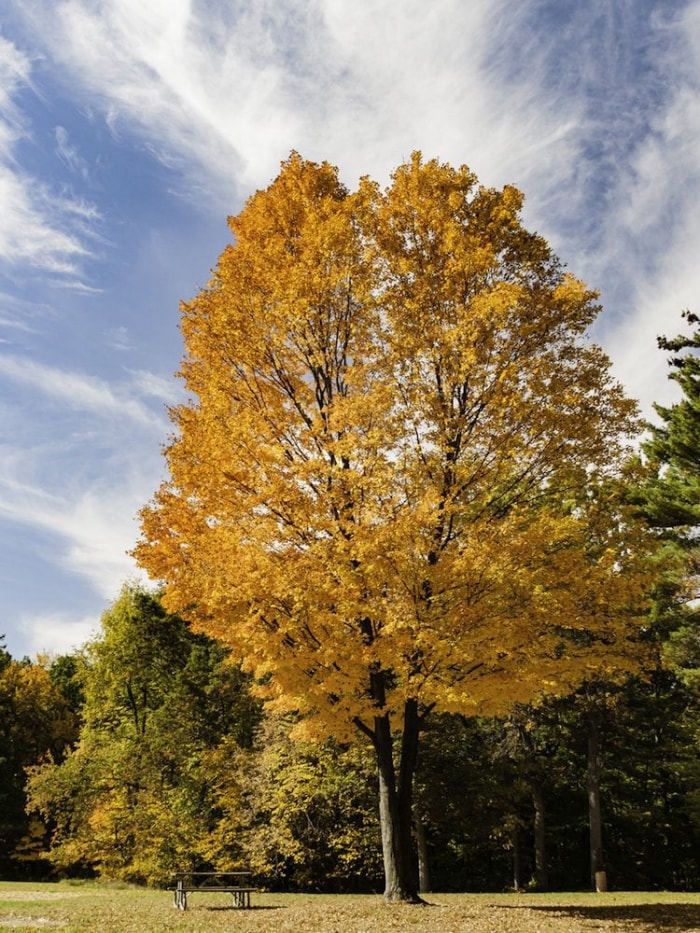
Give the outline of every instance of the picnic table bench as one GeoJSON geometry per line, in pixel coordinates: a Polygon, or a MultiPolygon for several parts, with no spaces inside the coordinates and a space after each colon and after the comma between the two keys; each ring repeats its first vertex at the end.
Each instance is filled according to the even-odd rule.
{"type": "Polygon", "coordinates": [[[188,894],[193,893],[231,893],[234,908],[250,908],[250,895],[255,889],[246,885],[246,881],[251,876],[251,871],[211,872],[197,872],[188,871],[174,873],[171,887],[174,891],[174,907],[186,911],[188,894]]]}

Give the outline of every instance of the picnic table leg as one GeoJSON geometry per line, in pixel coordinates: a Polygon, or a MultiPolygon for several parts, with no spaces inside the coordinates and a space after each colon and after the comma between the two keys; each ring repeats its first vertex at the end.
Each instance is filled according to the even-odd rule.
{"type": "Polygon", "coordinates": [[[231,891],[232,897],[233,907],[242,909],[245,908],[250,908],[250,892],[246,890],[231,891]]]}
{"type": "Polygon", "coordinates": [[[174,894],[174,906],[183,911],[187,909],[187,893],[184,889],[182,881],[178,881],[174,894]]]}

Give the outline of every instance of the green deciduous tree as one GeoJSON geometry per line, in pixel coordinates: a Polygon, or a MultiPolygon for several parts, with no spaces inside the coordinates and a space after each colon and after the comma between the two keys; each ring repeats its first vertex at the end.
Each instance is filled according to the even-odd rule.
{"type": "Polygon", "coordinates": [[[4,875],[31,872],[31,862],[36,862],[39,855],[35,841],[41,842],[41,828],[31,824],[25,812],[25,769],[48,755],[60,760],[68,746],[77,737],[77,719],[69,704],[52,682],[47,662],[14,661],[5,651],[0,651],[0,870],[4,875]]]}
{"type": "MultiPolygon", "coordinates": [[[[170,871],[195,866],[212,856],[210,838],[216,811],[216,774],[209,760],[221,741],[229,742],[229,748],[249,745],[258,716],[256,702],[250,699],[245,678],[221,648],[203,636],[192,635],[183,620],[165,613],[157,596],[135,586],[127,586],[103,619],[101,636],[86,647],[82,676],[84,694],[83,721],[78,743],[62,762],[48,762],[33,769],[28,788],[30,806],[39,811],[53,828],[51,859],[60,870],[93,871],[107,877],[136,881],[162,881],[170,871]]],[[[233,859],[236,852],[217,851],[219,860],[233,859]]]]}

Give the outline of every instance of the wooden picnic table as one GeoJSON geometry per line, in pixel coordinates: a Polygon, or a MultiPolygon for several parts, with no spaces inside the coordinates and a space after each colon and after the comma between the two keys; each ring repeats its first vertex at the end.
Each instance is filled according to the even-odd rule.
{"type": "Polygon", "coordinates": [[[173,883],[169,886],[174,889],[174,907],[186,911],[188,894],[193,893],[230,893],[232,897],[232,907],[237,908],[250,908],[250,895],[255,889],[246,885],[246,881],[251,877],[251,871],[207,872],[184,871],[173,873],[173,883]]]}

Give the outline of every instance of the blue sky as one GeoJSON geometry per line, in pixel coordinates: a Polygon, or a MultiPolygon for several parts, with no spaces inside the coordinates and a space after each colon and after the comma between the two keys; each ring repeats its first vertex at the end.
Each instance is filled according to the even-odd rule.
{"type": "Polygon", "coordinates": [[[617,376],[650,416],[652,402],[674,399],[664,355],[656,348],[656,335],[679,332],[683,307],[700,313],[700,0],[199,0],[5,0],[0,16],[0,626],[12,655],[68,651],[88,638],[124,580],[138,575],[127,554],[138,534],[136,514],[165,476],[161,450],[170,430],[164,407],[181,391],[173,376],[181,356],[178,304],[202,288],[229,236],[225,216],[237,213],[248,195],[269,183],[290,151],[338,165],[349,187],[367,173],[381,182],[416,149],[454,164],[469,164],[485,185],[515,184],[526,193],[525,222],[546,236],[570,270],[601,291],[604,308],[593,335],[611,356],[617,376]]]}

